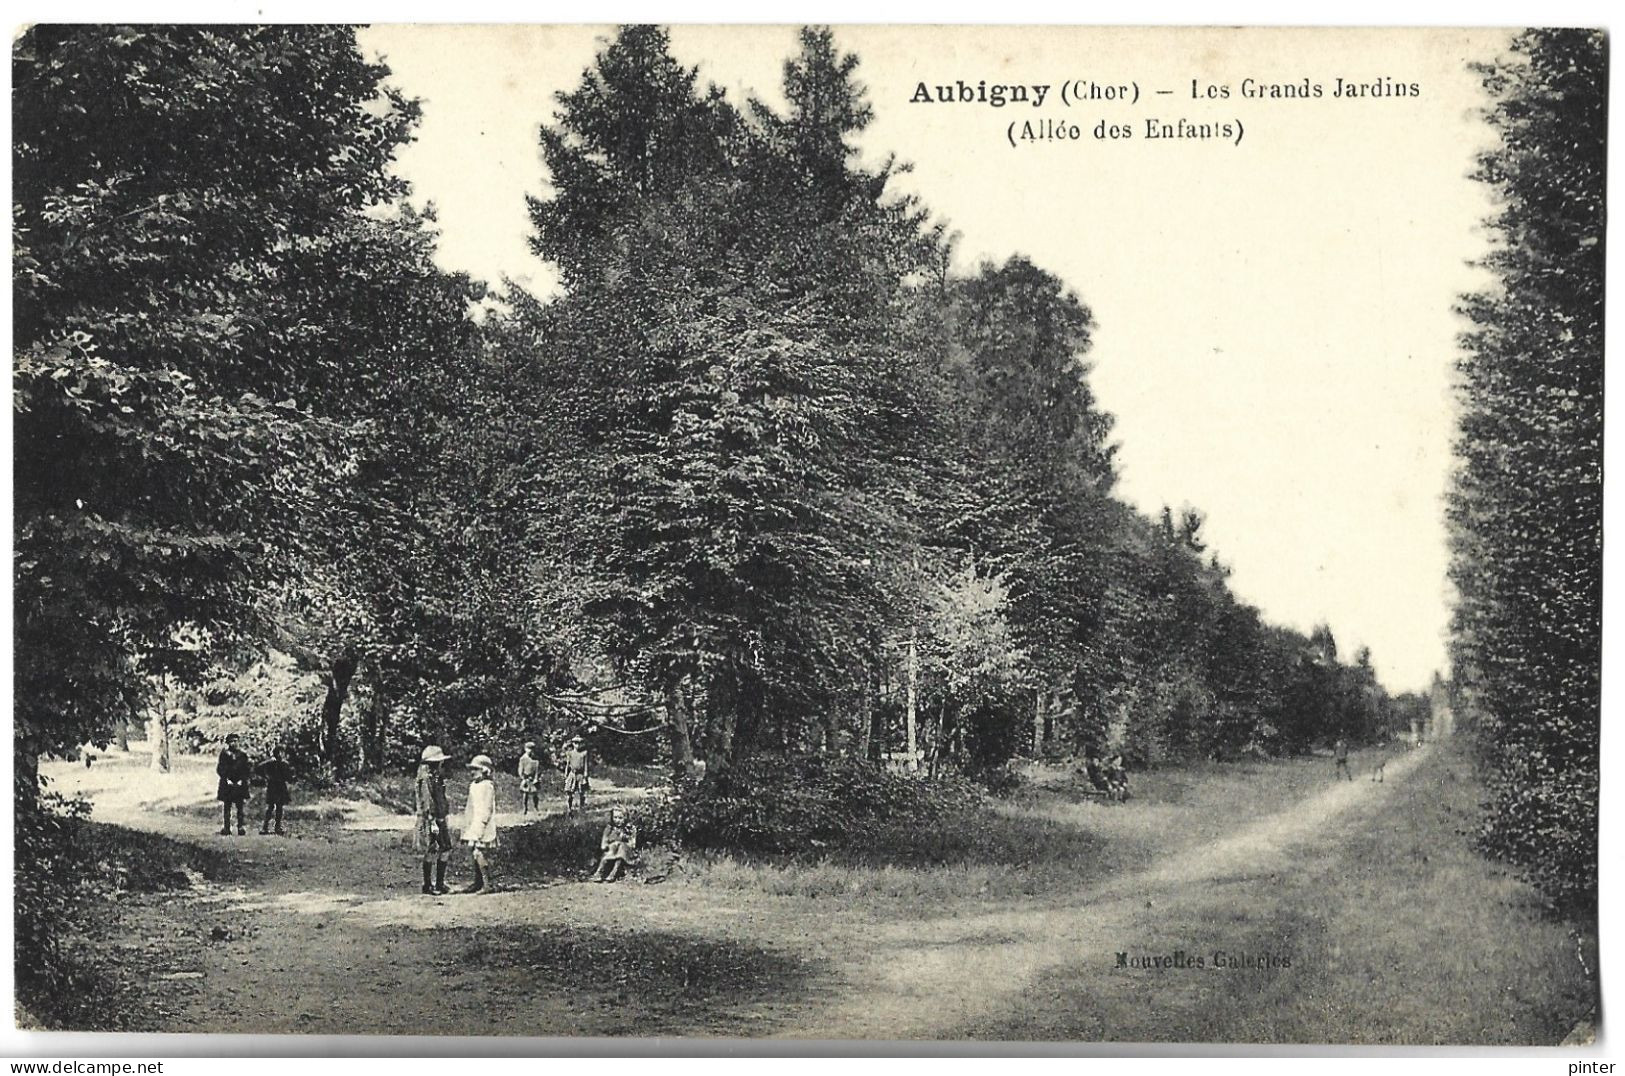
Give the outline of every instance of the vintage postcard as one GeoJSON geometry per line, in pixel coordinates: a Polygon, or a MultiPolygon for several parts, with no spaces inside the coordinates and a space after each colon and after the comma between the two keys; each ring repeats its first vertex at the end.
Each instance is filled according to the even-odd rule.
{"type": "Polygon", "coordinates": [[[1321,29],[842,25],[39,25],[12,41],[15,1024],[24,1031],[1225,1044],[1550,1045],[1591,1043],[1598,1023],[1598,843],[1606,36],[1590,29],[1321,29]]]}

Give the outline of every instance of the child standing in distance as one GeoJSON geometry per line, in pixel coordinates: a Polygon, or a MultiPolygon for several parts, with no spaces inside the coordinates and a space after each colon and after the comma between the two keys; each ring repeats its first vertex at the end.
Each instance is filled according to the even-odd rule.
{"type": "Polygon", "coordinates": [[[446,856],[451,847],[447,818],[449,809],[441,767],[447,757],[437,745],[429,745],[423,750],[416,778],[416,797],[417,819],[415,835],[415,847],[422,859],[423,893],[441,895],[448,893],[445,883],[446,856]]]}
{"type": "Polygon", "coordinates": [[[566,800],[566,814],[572,813],[574,804],[579,800],[580,808],[584,813],[586,796],[589,787],[588,770],[588,754],[583,737],[578,734],[572,738],[561,762],[564,776],[564,789],[566,800]]]}
{"type": "Polygon", "coordinates": [[[283,810],[291,801],[289,785],[293,775],[291,766],[286,759],[285,748],[278,746],[273,749],[272,758],[261,763],[257,769],[265,782],[265,812],[260,835],[268,835],[274,818],[276,835],[283,835],[283,810]]]}
{"type": "Polygon", "coordinates": [[[239,735],[229,733],[217,764],[218,785],[217,798],[223,809],[223,825],[219,835],[229,836],[231,832],[231,816],[234,805],[236,810],[238,835],[245,835],[244,806],[248,796],[251,773],[251,764],[249,758],[239,747],[239,735]]]}
{"type": "Polygon", "coordinates": [[[540,777],[541,763],[534,753],[536,746],[535,742],[526,742],[518,763],[517,771],[522,795],[522,814],[527,814],[533,803],[540,814],[540,777]]]}
{"type": "Polygon", "coordinates": [[[463,893],[470,894],[495,889],[485,851],[498,845],[498,835],[495,817],[495,797],[492,760],[487,755],[477,755],[468,763],[472,773],[462,829],[462,841],[471,848],[474,867],[474,881],[463,893]]]}
{"type": "Polygon", "coordinates": [[[1348,746],[1344,738],[1338,738],[1334,745],[1334,758],[1335,762],[1334,779],[1342,778],[1351,781],[1353,780],[1349,765],[1349,757],[1348,746]]]}

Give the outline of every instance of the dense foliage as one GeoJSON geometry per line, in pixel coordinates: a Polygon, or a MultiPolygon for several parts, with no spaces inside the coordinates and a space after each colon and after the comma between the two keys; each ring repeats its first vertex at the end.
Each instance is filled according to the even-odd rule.
{"type": "Polygon", "coordinates": [[[688,847],[753,852],[815,852],[820,849],[856,846],[895,826],[931,827],[980,804],[982,796],[975,785],[956,779],[920,781],[898,773],[879,772],[861,760],[812,755],[758,755],[730,768],[716,779],[681,786],[676,793],[639,809],[644,839],[672,840],[688,847]]]}
{"type": "Polygon", "coordinates": [[[34,27],[15,53],[18,760],[106,742],[131,715],[159,714],[204,747],[237,730],[258,750],[287,746],[304,773],[375,771],[405,764],[424,742],[511,758],[519,740],[596,722],[665,730],[661,751],[680,781],[703,769],[715,788],[758,756],[873,759],[915,742],[931,775],[1003,781],[1014,754],[1119,749],[1134,763],[1292,751],[1389,734],[1394,714],[1365,657],[1340,662],[1328,627],[1311,638],[1269,625],[1236,598],[1192,508],[1145,518],[1117,497],[1112,421],[1089,387],[1095,315],[1067,284],[1024,257],[956,270],[949,230],[895,186],[902,165],[858,154],[871,114],[857,66],[826,29],[806,29],[784,71],[784,107],[731,99],[672,57],[664,30],[640,25],[616,33],[540,130],[551,188],[529,202],[535,252],[558,268],[563,291],[543,301],[514,288],[487,304],[483,288],[434,265],[434,218],[409,210],[390,164],[419,114],[342,27],[34,27]]]}
{"type": "Polygon", "coordinates": [[[1466,298],[1462,308],[1471,322],[1462,369],[1464,412],[1457,449],[1462,462],[1451,504],[1454,546],[1452,577],[1460,596],[1455,619],[1455,676],[1480,734],[1490,791],[1482,835],[1486,848],[1520,866],[1554,901],[1593,901],[1596,887],[1600,709],[1604,204],[1606,55],[1602,35],[1576,30],[1529,31],[1518,39],[1512,58],[1482,69],[1501,143],[1483,156],[1478,177],[1500,194],[1500,210],[1491,223],[1498,243],[1485,262],[1498,278],[1495,288],[1466,298]]]}
{"type": "Polygon", "coordinates": [[[14,885],[15,916],[14,925],[18,996],[25,1004],[32,999],[48,999],[70,993],[75,987],[75,964],[65,953],[62,924],[81,912],[91,893],[75,846],[83,831],[88,805],[81,801],[64,801],[53,793],[41,796],[21,773],[15,803],[14,885]]]}
{"type": "Polygon", "coordinates": [[[1119,747],[1137,761],[1302,750],[1334,738],[1377,739],[1389,733],[1389,705],[1366,660],[1350,667],[1300,635],[1267,627],[1227,589],[1225,568],[1202,546],[1198,512],[1144,520],[1116,498],[1111,422],[1088,387],[1093,313],[1056,277],[1021,257],[954,272],[950,240],[915,200],[890,193],[898,165],[863,166],[855,144],[870,115],[855,68],[827,30],[804,30],[799,54],[785,65],[785,112],[752,100],[741,110],[671,57],[663,31],[633,26],[609,43],[541,135],[554,189],[531,203],[535,251],[561,267],[565,292],[552,303],[514,306],[515,337],[551,390],[532,402],[539,423],[563,421],[567,431],[536,471],[547,507],[532,523],[544,616],[668,713],[671,757],[679,779],[703,756],[713,776],[759,751],[880,753],[901,748],[908,707],[931,770],[994,771],[1017,750],[1119,747]]]}

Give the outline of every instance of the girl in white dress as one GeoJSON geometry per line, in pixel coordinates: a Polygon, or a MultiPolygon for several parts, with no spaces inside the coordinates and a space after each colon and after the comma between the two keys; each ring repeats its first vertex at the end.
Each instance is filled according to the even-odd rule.
{"type": "Polygon", "coordinates": [[[464,893],[476,893],[495,889],[485,851],[498,845],[498,833],[495,815],[495,792],[492,778],[493,763],[489,756],[479,755],[470,760],[469,767],[473,773],[466,804],[462,830],[462,839],[471,849],[474,866],[474,882],[464,893]]]}

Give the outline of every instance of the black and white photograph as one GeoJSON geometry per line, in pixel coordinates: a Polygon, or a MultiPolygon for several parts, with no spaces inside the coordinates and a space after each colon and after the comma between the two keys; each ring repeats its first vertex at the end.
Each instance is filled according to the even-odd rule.
{"type": "Polygon", "coordinates": [[[39,23],[14,28],[11,55],[13,1044],[61,1031],[187,1036],[305,1036],[816,1043],[1595,1048],[1600,1034],[1599,874],[1607,32],[1597,29],[826,24],[39,23]]]}

